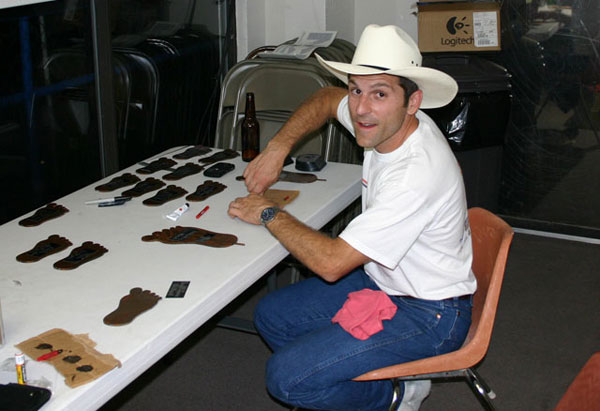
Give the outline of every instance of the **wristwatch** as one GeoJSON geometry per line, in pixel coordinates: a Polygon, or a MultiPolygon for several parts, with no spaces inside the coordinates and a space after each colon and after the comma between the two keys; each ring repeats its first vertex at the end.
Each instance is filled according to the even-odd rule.
{"type": "Polygon", "coordinates": [[[273,220],[277,214],[280,210],[280,208],[276,207],[267,207],[261,212],[260,219],[261,223],[266,226],[266,224],[273,220]]]}

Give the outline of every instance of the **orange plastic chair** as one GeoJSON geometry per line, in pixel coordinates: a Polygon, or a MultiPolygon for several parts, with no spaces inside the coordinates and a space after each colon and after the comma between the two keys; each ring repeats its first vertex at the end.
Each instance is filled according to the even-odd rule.
{"type": "Polygon", "coordinates": [[[589,359],[568,388],[555,409],[555,411],[563,411],[600,410],[600,352],[597,352],[589,359]]]}
{"type": "Polygon", "coordinates": [[[484,406],[488,409],[494,409],[490,399],[494,398],[495,394],[473,368],[477,364],[483,359],[489,346],[508,254],[514,232],[508,224],[490,212],[481,208],[470,208],[469,218],[472,235],[473,253],[472,269],[477,279],[478,287],[473,299],[472,323],[463,346],[456,351],[441,355],[386,367],[368,372],[355,378],[356,381],[391,379],[396,383],[403,380],[414,380],[456,377],[464,377],[484,406]]]}

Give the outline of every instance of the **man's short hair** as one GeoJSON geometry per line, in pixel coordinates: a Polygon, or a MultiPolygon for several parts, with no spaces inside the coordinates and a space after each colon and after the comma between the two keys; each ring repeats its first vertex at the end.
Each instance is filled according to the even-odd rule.
{"type": "Polygon", "coordinates": [[[404,106],[407,107],[408,105],[409,99],[411,95],[419,89],[417,84],[408,78],[397,76],[399,80],[400,85],[403,89],[405,94],[404,97],[404,106]]]}

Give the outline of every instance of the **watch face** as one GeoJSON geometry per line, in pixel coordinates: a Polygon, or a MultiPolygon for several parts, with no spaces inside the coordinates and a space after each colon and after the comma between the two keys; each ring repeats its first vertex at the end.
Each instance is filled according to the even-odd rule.
{"type": "Polygon", "coordinates": [[[278,210],[274,207],[268,207],[263,210],[261,214],[261,221],[264,225],[265,224],[271,221],[275,216],[278,210]]]}

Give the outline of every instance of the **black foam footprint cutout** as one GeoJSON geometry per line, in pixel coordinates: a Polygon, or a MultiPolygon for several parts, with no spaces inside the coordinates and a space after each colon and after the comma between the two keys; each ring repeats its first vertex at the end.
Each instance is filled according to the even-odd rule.
{"type": "Polygon", "coordinates": [[[174,155],[173,158],[178,159],[189,159],[193,157],[203,155],[208,153],[212,151],[212,149],[208,147],[201,145],[197,145],[189,148],[184,151],[184,152],[174,155]]]}
{"type": "Polygon", "coordinates": [[[146,164],[141,168],[136,170],[137,173],[144,174],[151,174],[157,171],[168,169],[173,166],[177,164],[177,162],[171,159],[164,157],[162,157],[147,164],[146,164]]]}
{"type": "Polygon", "coordinates": [[[177,168],[172,172],[163,176],[162,178],[169,181],[178,180],[183,178],[187,176],[193,175],[198,173],[204,169],[204,166],[189,162],[182,166],[177,168]]]}
{"type": "Polygon", "coordinates": [[[210,197],[223,191],[228,187],[218,182],[207,180],[202,184],[197,187],[195,192],[187,196],[185,200],[192,201],[203,201],[210,197]]]}
{"type": "Polygon", "coordinates": [[[138,197],[144,194],[157,190],[166,185],[162,180],[156,179],[152,177],[149,177],[144,180],[138,183],[132,188],[123,192],[121,195],[129,197],[138,197]]]}
{"type": "Polygon", "coordinates": [[[154,196],[147,199],[143,201],[143,205],[153,206],[157,206],[162,205],[170,201],[181,197],[188,193],[185,189],[174,185],[170,185],[165,188],[158,191],[154,196]]]}

